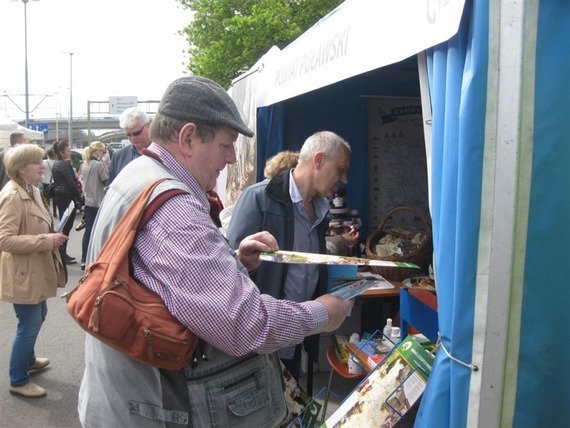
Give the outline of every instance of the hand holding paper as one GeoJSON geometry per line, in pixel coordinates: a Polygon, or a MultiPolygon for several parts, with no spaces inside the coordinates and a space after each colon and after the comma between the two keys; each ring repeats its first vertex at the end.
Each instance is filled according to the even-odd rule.
{"type": "Polygon", "coordinates": [[[72,200],[67,208],[64,212],[56,229],[57,232],[62,232],[62,231],[66,224],[68,222],[72,212],[75,210],[75,204],[73,200],[72,200]]]}

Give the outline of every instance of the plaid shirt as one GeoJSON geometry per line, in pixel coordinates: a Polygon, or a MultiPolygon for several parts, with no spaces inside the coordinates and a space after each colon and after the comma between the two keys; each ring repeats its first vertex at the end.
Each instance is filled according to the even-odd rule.
{"type": "Polygon", "coordinates": [[[276,299],[268,295],[261,295],[230,247],[212,221],[209,214],[210,206],[205,194],[191,174],[165,150],[153,143],[148,150],[158,157],[167,169],[190,188],[195,193],[174,196],[165,202],[154,214],[138,235],[130,255],[134,276],[162,297],[172,314],[202,339],[230,355],[244,355],[251,352],[268,353],[283,347],[300,343],[305,336],[320,332],[329,320],[325,306],[315,301],[300,303],[276,299]]]}

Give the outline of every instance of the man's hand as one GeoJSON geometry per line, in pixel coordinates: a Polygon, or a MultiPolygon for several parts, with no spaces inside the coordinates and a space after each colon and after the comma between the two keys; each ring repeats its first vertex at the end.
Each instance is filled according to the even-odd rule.
{"type": "Polygon", "coordinates": [[[354,226],[352,227],[351,227],[350,231],[342,235],[342,237],[345,241],[348,247],[353,247],[357,245],[359,241],[360,236],[358,231],[354,226]]]}
{"type": "Polygon", "coordinates": [[[354,304],[354,300],[344,300],[330,294],[326,294],[315,299],[326,306],[329,316],[329,322],[324,331],[327,332],[331,332],[339,328],[354,304]]]}
{"type": "Polygon", "coordinates": [[[259,252],[269,252],[278,251],[279,248],[276,239],[269,232],[263,231],[244,238],[241,242],[238,249],[237,254],[240,260],[249,272],[254,270],[262,263],[259,259],[259,252]]]}

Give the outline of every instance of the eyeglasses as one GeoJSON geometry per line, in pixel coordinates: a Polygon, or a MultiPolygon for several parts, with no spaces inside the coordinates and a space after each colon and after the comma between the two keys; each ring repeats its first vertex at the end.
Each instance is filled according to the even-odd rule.
{"type": "Polygon", "coordinates": [[[148,124],[149,123],[145,123],[141,129],[137,131],[130,133],[128,133],[126,134],[127,138],[136,137],[137,137],[142,133],[144,129],[148,124]]]}

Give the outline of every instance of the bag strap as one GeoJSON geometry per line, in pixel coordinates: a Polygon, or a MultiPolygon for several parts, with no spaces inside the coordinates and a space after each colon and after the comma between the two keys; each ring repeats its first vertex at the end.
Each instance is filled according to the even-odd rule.
{"type": "MultiPolygon", "coordinates": [[[[169,178],[163,178],[150,183],[135,199],[104,244],[95,262],[98,263],[108,263],[109,267],[107,270],[105,280],[112,282],[119,267],[124,267],[123,260],[128,260],[128,253],[131,247],[135,237],[146,206],[151,195],[155,188],[162,182],[166,180],[172,180],[169,178]]],[[[128,274],[128,272],[123,272],[123,274],[128,274]]]]}

